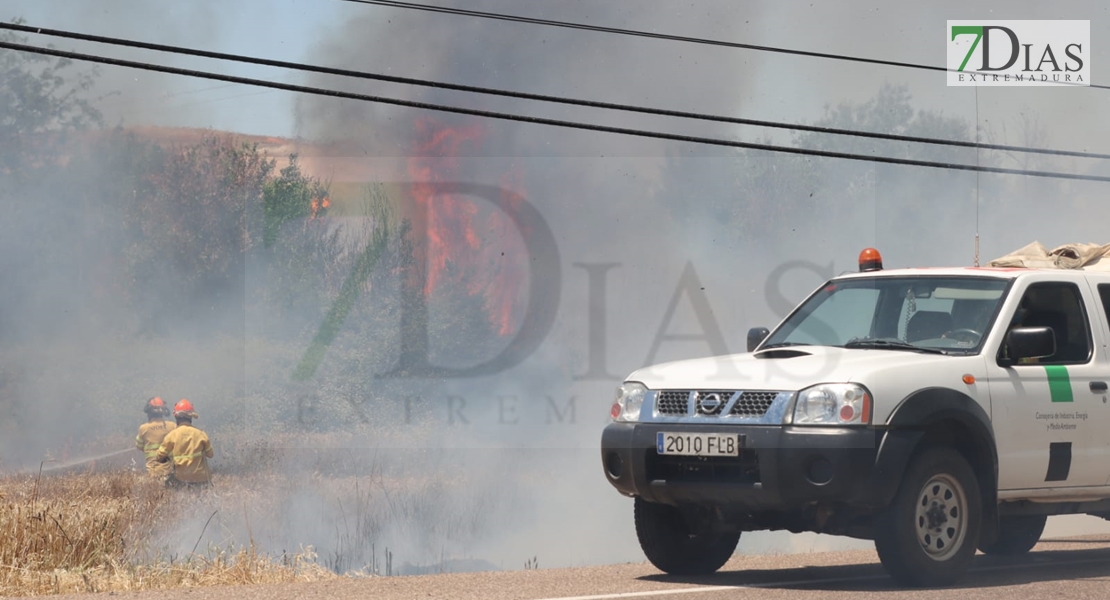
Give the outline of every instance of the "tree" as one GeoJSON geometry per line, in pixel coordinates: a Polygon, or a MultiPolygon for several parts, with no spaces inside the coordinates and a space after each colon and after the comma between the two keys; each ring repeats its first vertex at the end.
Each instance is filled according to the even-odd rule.
{"type": "MultiPolygon", "coordinates": [[[[0,172],[10,175],[24,174],[27,170],[54,164],[59,156],[58,150],[71,133],[101,122],[101,114],[92,105],[86,95],[95,82],[98,73],[96,69],[74,70],[72,61],[39,54],[6,50],[0,50],[0,172]]],[[[25,44],[30,40],[11,31],[2,31],[0,37],[3,42],[25,44]]],[[[13,19],[13,23],[22,25],[23,19],[13,19]]]]}
{"type": "MultiPolygon", "coordinates": [[[[171,147],[155,145],[135,149],[149,156],[132,164],[142,170],[136,173],[118,173],[133,180],[132,193],[116,201],[124,204],[125,233],[122,238],[125,267],[132,285],[133,306],[148,333],[164,332],[175,319],[185,325],[199,318],[222,320],[227,326],[241,326],[245,279],[245,255],[255,242],[247,220],[249,211],[261,203],[264,185],[274,166],[255,146],[237,144],[232,136],[212,136],[194,145],[171,147]]],[[[111,204],[101,204],[95,210],[106,210],[111,204]]]]}
{"type": "MultiPolygon", "coordinates": [[[[70,61],[56,59],[39,54],[0,49],[0,182],[4,186],[0,198],[0,266],[0,335],[11,335],[15,328],[24,327],[18,309],[28,305],[41,310],[41,301],[29,288],[27,281],[36,281],[45,289],[40,278],[72,274],[73,258],[64,257],[80,214],[46,191],[59,183],[57,175],[64,157],[63,145],[73,133],[100,122],[100,116],[86,96],[97,75],[95,69],[75,69],[70,61]]],[[[0,40],[10,43],[28,43],[28,39],[13,32],[2,31],[0,40]]],[[[12,23],[21,24],[22,19],[14,19],[12,23]]]]}
{"type": "MultiPolygon", "coordinates": [[[[809,243],[802,235],[821,235],[827,245],[852,237],[847,243],[859,246],[860,240],[893,239],[918,261],[937,256],[935,238],[898,235],[900,228],[935,229],[936,235],[946,239],[965,232],[975,202],[976,180],[974,172],[888,164],[750,150],[733,151],[728,175],[709,172],[684,156],[671,159],[672,195],[694,184],[699,191],[696,203],[672,203],[672,210],[696,228],[722,228],[721,234],[737,242],[763,244],[775,239],[809,243]]],[[[813,125],[849,130],[966,141],[975,141],[973,123],[938,112],[915,110],[907,86],[882,85],[873,97],[861,103],[843,103],[825,108],[824,116],[813,125]]],[[[804,132],[793,134],[790,145],[797,148],[930,161],[976,164],[976,150],[937,145],[915,144],[824,133],[804,132]]],[[[993,164],[990,154],[981,153],[979,164],[993,164]]]]}
{"type": "MultiPolygon", "coordinates": [[[[953,241],[968,250],[960,255],[970,258],[973,244],[978,179],[974,172],[968,171],[831,159],[818,161],[821,171],[818,175],[824,189],[848,191],[843,197],[831,202],[821,202],[814,214],[826,222],[856,230],[875,243],[892,248],[891,257],[912,264],[950,262],[953,241]]],[[[871,99],[859,104],[843,103],[826,109],[825,116],[815,124],[825,127],[927,138],[973,142],[977,125],[960,118],[946,115],[942,112],[914,109],[911,95],[905,85],[883,84],[871,99]]],[[[994,155],[951,146],[877,140],[859,137],[805,133],[795,136],[796,146],[859,154],[946,163],[991,165],[995,159],[994,155]]]]}
{"type": "Polygon", "coordinates": [[[330,204],[327,186],[318,180],[304,177],[297,163],[297,155],[293,154],[290,158],[289,164],[281,170],[278,178],[267,181],[263,189],[264,244],[268,249],[277,242],[282,226],[292,221],[326,216],[330,204]]]}
{"type": "Polygon", "coordinates": [[[270,307],[282,313],[293,311],[317,313],[347,261],[343,260],[344,250],[341,227],[328,218],[331,206],[329,186],[319,179],[307,176],[301,171],[296,155],[291,155],[288,163],[276,178],[269,178],[264,185],[262,196],[262,247],[257,248],[265,275],[258,292],[270,307]]]}

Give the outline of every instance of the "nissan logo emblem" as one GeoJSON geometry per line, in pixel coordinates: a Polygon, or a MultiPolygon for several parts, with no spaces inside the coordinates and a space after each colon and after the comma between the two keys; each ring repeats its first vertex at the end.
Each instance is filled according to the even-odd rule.
{"type": "Polygon", "coordinates": [[[712,413],[718,409],[721,406],[722,402],[719,394],[715,393],[711,393],[702,397],[699,401],[699,405],[703,412],[712,413]]]}

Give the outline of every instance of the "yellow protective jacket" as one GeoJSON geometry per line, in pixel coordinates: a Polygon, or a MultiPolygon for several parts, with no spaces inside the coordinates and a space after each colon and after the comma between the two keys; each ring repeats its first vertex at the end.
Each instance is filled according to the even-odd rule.
{"type": "Polygon", "coordinates": [[[181,482],[194,483],[208,482],[212,476],[207,460],[215,455],[207,434],[188,423],[183,423],[168,433],[163,440],[156,454],[158,459],[163,459],[168,457],[173,465],[173,477],[181,482]]]}
{"type": "Polygon", "coordinates": [[[135,441],[136,448],[144,452],[148,474],[159,476],[164,476],[172,472],[172,466],[168,463],[159,463],[156,459],[157,452],[166,434],[175,429],[176,425],[173,421],[152,421],[140,425],[135,441]]]}

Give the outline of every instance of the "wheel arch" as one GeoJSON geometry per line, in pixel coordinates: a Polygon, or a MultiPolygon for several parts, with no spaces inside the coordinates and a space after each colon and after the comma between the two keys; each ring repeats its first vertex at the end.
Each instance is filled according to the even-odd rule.
{"type": "Polygon", "coordinates": [[[878,472],[902,472],[912,457],[926,448],[938,445],[953,447],[967,459],[980,483],[983,505],[984,522],[981,534],[984,541],[990,543],[996,538],[998,530],[997,492],[998,488],[998,457],[994,431],[990,418],[980,404],[963,392],[949,388],[934,387],[919,390],[909,395],[898,404],[887,419],[885,432],[877,459],[878,472]]]}

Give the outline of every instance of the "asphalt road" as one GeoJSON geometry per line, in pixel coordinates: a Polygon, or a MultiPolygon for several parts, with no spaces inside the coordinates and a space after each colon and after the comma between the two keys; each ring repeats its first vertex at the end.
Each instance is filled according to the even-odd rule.
{"type": "Polygon", "coordinates": [[[1009,560],[978,556],[969,576],[954,588],[924,590],[898,589],[881,569],[873,551],[861,551],[780,555],[735,556],[719,573],[709,577],[677,578],[663,575],[648,563],[579,568],[351,579],[301,584],[195,588],[139,593],[93,594],[53,598],[103,598],[144,600],[343,599],[409,600],[414,599],[474,600],[700,600],[859,598],[952,598],[954,593],[962,600],[1037,598],[1096,599],[1110,598],[1110,535],[1093,535],[1080,538],[1045,539],[1027,556],[1009,560]]]}

